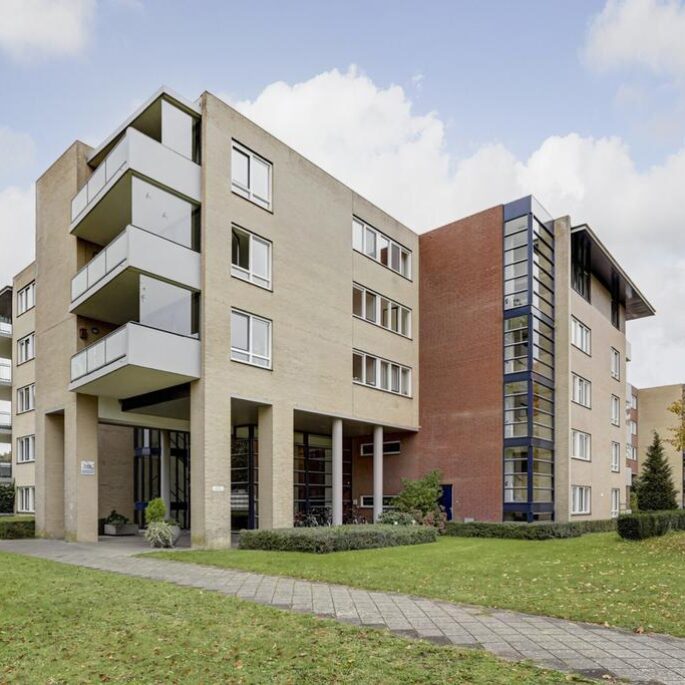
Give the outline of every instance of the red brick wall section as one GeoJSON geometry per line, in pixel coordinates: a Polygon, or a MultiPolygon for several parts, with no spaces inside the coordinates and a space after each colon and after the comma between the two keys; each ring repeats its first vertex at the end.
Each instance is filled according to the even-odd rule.
{"type": "Polygon", "coordinates": [[[419,474],[438,469],[443,473],[443,482],[453,484],[453,507],[455,519],[470,517],[477,520],[502,521],[503,421],[503,290],[502,206],[497,206],[422,235],[420,241],[420,432],[406,443],[419,474]]]}

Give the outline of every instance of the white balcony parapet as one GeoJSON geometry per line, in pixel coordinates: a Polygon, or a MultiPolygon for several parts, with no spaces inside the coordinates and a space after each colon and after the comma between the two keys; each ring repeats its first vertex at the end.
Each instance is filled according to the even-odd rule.
{"type": "Polygon", "coordinates": [[[135,322],[129,322],[71,357],[70,390],[90,394],[124,398],[173,386],[199,378],[201,347],[199,339],[149,327],[135,322]]]}
{"type": "Polygon", "coordinates": [[[4,321],[0,320],[0,335],[12,336],[12,324],[9,322],[4,321]]]}
{"type": "Polygon", "coordinates": [[[72,280],[71,287],[72,309],[126,268],[131,268],[196,290],[200,290],[200,254],[173,241],[143,229],[130,225],[121,233],[78,272],[72,280]]]}
{"type": "Polygon", "coordinates": [[[97,202],[126,171],[130,169],[184,195],[190,199],[199,202],[201,194],[201,167],[172,149],[165,146],[134,128],[128,128],[122,138],[95,170],[88,181],[72,200],[71,207],[72,230],[97,202]]]}
{"type": "Polygon", "coordinates": [[[0,362],[0,383],[3,383],[7,384],[11,383],[12,377],[11,367],[11,363],[4,362],[0,362]]]}
{"type": "Polygon", "coordinates": [[[11,429],[11,412],[2,411],[0,414],[0,429],[4,429],[7,430],[11,429]]]}

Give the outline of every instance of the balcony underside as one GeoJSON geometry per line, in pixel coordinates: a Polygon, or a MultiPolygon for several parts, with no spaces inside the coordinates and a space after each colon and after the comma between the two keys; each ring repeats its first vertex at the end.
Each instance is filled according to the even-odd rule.
{"type": "Polygon", "coordinates": [[[0,359],[11,359],[12,355],[12,338],[11,334],[7,334],[0,332],[0,359]]]}
{"type": "Polygon", "coordinates": [[[139,303],[139,291],[140,273],[123,264],[103,279],[99,286],[88,291],[70,307],[70,312],[85,317],[117,325],[122,325],[129,321],[138,319],[139,303]]]}
{"type": "Polygon", "coordinates": [[[0,444],[7,444],[11,443],[12,435],[11,428],[0,427],[0,444]]]}
{"type": "Polygon", "coordinates": [[[0,401],[11,401],[12,397],[12,387],[11,382],[0,381],[0,401]]]}

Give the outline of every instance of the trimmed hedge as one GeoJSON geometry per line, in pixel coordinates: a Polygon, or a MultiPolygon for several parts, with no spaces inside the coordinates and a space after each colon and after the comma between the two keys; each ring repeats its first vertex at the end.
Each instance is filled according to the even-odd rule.
{"type": "Polygon", "coordinates": [[[0,516],[0,539],[10,539],[31,538],[35,537],[35,519],[27,517],[4,517],[0,516]]]}
{"type": "Polygon", "coordinates": [[[340,551],[376,548],[427,543],[436,541],[438,533],[434,527],[370,524],[368,525],[353,525],[309,527],[267,530],[243,530],[240,534],[239,545],[241,549],[257,550],[306,552],[319,554],[340,551]]]}
{"type": "Polygon", "coordinates": [[[616,519],[607,520],[582,521],[563,523],[546,522],[538,523],[529,523],[507,522],[503,523],[487,522],[472,522],[468,523],[454,522],[448,522],[444,534],[459,537],[471,537],[536,540],[558,539],[578,537],[586,533],[599,532],[608,532],[616,530],[616,519]]]}
{"type": "Polygon", "coordinates": [[[651,537],[663,535],[671,531],[685,530],[685,510],[669,510],[667,511],[647,511],[621,515],[618,519],[617,528],[620,536],[625,539],[640,540],[651,537]]]}

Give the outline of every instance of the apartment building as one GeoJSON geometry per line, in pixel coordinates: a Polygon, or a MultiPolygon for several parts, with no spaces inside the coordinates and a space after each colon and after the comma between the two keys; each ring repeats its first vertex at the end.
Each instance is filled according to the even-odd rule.
{"type": "Polygon", "coordinates": [[[625,464],[630,473],[630,483],[626,487],[626,502],[630,503],[630,498],[632,486],[639,473],[639,461],[638,457],[639,453],[639,414],[638,389],[631,384],[627,384],[627,391],[626,418],[626,459],[625,464]]]}
{"type": "Polygon", "coordinates": [[[11,380],[12,332],[12,286],[6,286],[0,289],[0,484],[8,484],[12,482],[11,442],[12,435],[11,406],[12,385],[11,380]]]}
{"type": "MultiPolygon", "coordinates": [[[[354,497],[377,514],[383,502],[384,482],[397,483],[405,455],[400,444],[419,429],[419,236],[208,93],[192,103],[163,87],[95,149],[77,141],[37,180],[37,218],[35,314],[19,313],[14,324],[34,317],[36,359],[15,366],[23,384],[18,394],[17,423],[35,398],[34,426],[16,425],[23,438],[35,431],[35,488],[37,531],[42,535],[84,541],[97,540],[98,520],[114,509],[141,522],[150,496],[163,496],[171,512],[190,530],[193,544],[214,547],[229,545],[231,528],[290,526],[294,518],[328,510],[334,524],[350,519],[354,497]],[[401,452],[387,466],[395,474],[383,474],[383,452],[401,452]],[[358,474],[371,474],[371,483],[355,482],[358,474]]],[[[25,288],[32,276],[25,273],[15,287],[25,288]]],[[[21,333],[29,335],[29,319],[21,333]]]]}
{"type": "Polygon", "coordinates": [[[685,399],[685,384],[671,384],[671,385],[634,389],[637,411],[635,431],[637,435],[637,451],[639,459],[639,467],[642,468],[647,451],[653,439],[654,430],[659,433],[666,456],[670,465],[673,481],[677,491],[677,500],[680,507],[685,506],[685,474],[684,463],[685,455],[674,447],[669,441],[672,437],[672,429],[678,424],[678,417],[667,409],[674,402],[685,399]]]}
{"type": "Polygon", "coordinates": [[[522,521],[606,519],[626,509],[631,475],[625,464],[626,365],[631,353],[625,334],[627,321],[652,315],[655,311],[588,225],[573,225],[569,217],[554,218],[531,196],[478,213],[420,236],[421,287],[420,292],[421,325],[420,350],[421,387],[420,430],[411,443],[421,471],[438,467],[451,494],[454,513],[457,518],[522,521]]]}

